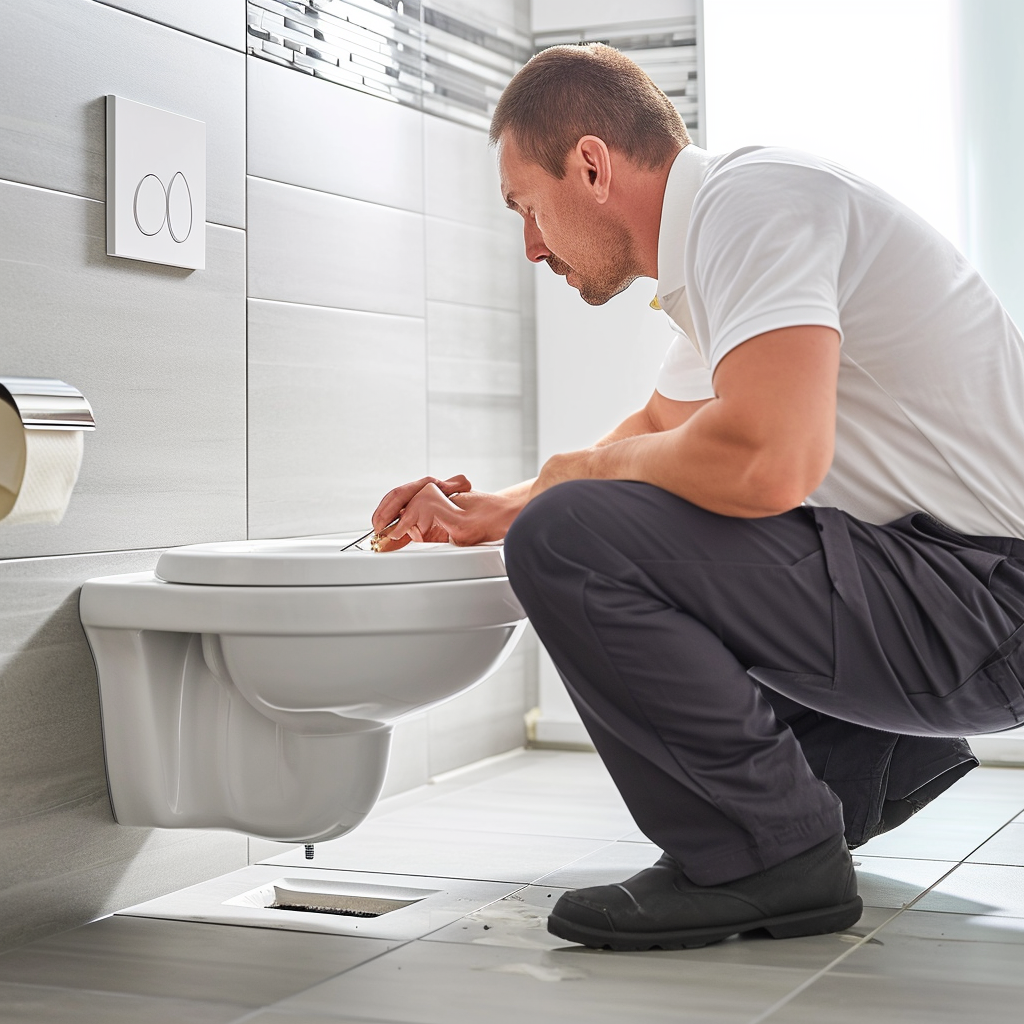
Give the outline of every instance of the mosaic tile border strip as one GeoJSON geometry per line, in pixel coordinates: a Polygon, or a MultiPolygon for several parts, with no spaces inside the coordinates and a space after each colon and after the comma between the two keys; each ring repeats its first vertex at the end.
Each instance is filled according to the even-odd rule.
{"type": "Polygon", "coordinates": [[[537,50],[559,42],[603,41],[628,53],[672,99],[692,132],[699,129],[697,35],[694,17],[620,28],[610,35],[598,29],[530,37],[507,26],[478,23],[421,0],[247,0],[247,49],[250,54],[331,82],[485,130],[503,87],[519,67],[537,50]]]}

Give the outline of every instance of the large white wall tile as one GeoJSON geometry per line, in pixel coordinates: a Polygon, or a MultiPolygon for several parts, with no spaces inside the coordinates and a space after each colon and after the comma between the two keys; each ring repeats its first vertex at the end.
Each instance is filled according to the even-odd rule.
{"type": "Polygon", "coordinates": [[[424,127],[425,202],[427,214],[442,218],[467,222],[482,227],[500,230],[512,223],[519,223],[518,215],[507,209],[501,194],[495,151],[489,148],[486,132],[437,117],[426,117],[424,127]]]}
{"type": "MultiPolygon", "coordinates": [[[[529,0],[441,0],[437,7],[458,17],[463,17],[476,24],[493,25],[516,28],[520,32],[529,32],[529,18],[530,4],[529,0]]],[[[550,3],[550,0],[534,0],[534,2],[550,3]]]]}
{"type": "Polygon", "coordinates": [[[394,728],[387,775],[381,794],[381,798],[397,794],[424,785],[429,781],[430,771],[428,747],[428,730],[427,715],[421,714],[399,721],[394,728]]]}
{"type": "Polygon", "coordinates": [[[429,397],[429,467],[432,474],[444,477],[464,472],[477,490],[494,491],[509,486],[526,478],[523,455],[522,403],[519,399],[492,395],[433,394],[429,397]]]}
{"type": "Polygon", "coordinates": [[[423,317],[424,313],[424,254],[423,215],[251,177],[248,183],[248,209],[249,297],[423,317]]]}
{"type": "Polygon", "coordinates": [[[428,299],[518,311],[520,307],[520,283],[521,265],[526,260],[522,253],[520,233],[514,224],[503,230],[492,230],[440,218],[428,216],[426,220],[426,293],[428,299]]]}
{"type": "Polygon", "coordinates": [[[248,174],[370,202],[418,212],[423,211],[423,113],[250,56],[247,71],[248,174]]]}
{"type": "Polygon", "coordinates": [[[522,364],[522,328],[520,315],[513,312],[447,303],[427,302],[428,390],[432,392],[517,396],[523,393],[522,364]]]}
{"type": "Polygon", "coordinates": [[[0,53],[0,178],[50,188],[96,199],[105,197],[105,94],[113,93],[204,121],[207,126],[207,221],[244,227],[245,93],[244,55],[89,0],[35,0],[31,4],[4,4],[0,53]]]}
{"type": "Polygon", "coordinates": [[[0,525],[0,558],[161,546],[245,536],[245,368],[244,233],[236,229],[212,227],[207,232],[207,270],[194,272],[105,256],[105,205],[94,201],[0,181],[0,332],[3,338],[2,373],[13,376],[56,377],[80,389],[93,406],[98,428],[85,437],[82,472],[62,524],[0,525]]]}
{"type": "Polygon", "coordinates": [[[95,670],[78,614],[78,590],[82,582],[96,576],[152,569],[159,550],[57,558],[0,561],[0,692],[4,700],[0,722],[0,948],[18,945],[246,864],[246,837],[222,833],[130,828],[114,824],[107,795],[95,670]]]}
{"type": "Polygon", "coordinates": [[[99,0],[99,2],[135,14],[162,24],[238,50],[244,50],[246,43],[246,6],[244,0],[135,0],[99,0]]]}
{"type": "Polygon", "coordinates": [[[368,528],[370,514],[387,491],[426,472],[426,379],[424,322],[420,319],[253,300],[249,302],[249,528],[251,537],[302,535],[368,528]]]}
{"type": "Polygon", "coordinates": [[[524,716],[528,708],[525,680],[531,648],[520,643],[500,669],[473,689],[428,712],[426,717],[429,729],[429,774],[433,776],[505,751],[523,746],[526,736],[524,716]]]}

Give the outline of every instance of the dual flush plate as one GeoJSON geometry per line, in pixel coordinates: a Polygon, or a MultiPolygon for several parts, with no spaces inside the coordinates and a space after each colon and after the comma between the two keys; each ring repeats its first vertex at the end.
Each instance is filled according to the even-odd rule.
{"type": "Polygon", "coordinates": [[[206,183],[206,123],[110,94],[106,98],[107,167],[107,255],[193,269],[205,269],[206,183]]]}

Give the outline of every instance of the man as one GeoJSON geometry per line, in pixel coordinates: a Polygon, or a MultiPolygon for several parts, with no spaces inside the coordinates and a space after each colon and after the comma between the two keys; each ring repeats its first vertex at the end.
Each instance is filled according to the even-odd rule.
{"type": "Polygon", "coordinates": [[[473,492],[465,478],[420,480],[390,492],[374,515],[378,530],[399,515],[389,546],[422,539],[471,543],[504,537],[509,579],[564,679],[597,748],[641,829],[666,852],[656,865],[617,885],[577,890],[556,902],[548,928],[568,940],[617,949],[693,947],[758,928],[780,937],[840,930],[855,924],[862,910],[848,848],[898,824],[976,764],[960,734],[1009,729],[1024,720],[1024,343],[994,295],[947,241],[881,190],[825,161],[791,151],[755,147],[715,158],[693,146],[669,101],[631,61],[606,46],[546,49],[520,70],[500,99],[492,123],[506,204],[524,218],[527,257],[546,262],[590,303],[600,305],[640,276],[657,279],[657,301],[678,328],[649,403],[590,449],[556,456],[531,480],[494,495],[473,492]]]}

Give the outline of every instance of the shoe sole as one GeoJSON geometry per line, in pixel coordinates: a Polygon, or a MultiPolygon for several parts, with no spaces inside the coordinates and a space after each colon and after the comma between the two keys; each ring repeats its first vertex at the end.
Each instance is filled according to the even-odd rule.
{"type": "Polygon", "coordinates": [[[837,932],[853,926],[861,918],[863,907],[861,897],[840,905],[792,914],[711,928],[684,929],[668,932],[635,933],[607,932],[578,925],[553,913],[548,918],[548,930],[555,936],[593,948],[605,948],[617,951],[639,951],[657,948],[669,950],[701,947],[724,940],[734,935],[763,930],[774,938],[788,938],[837,932]]]}

